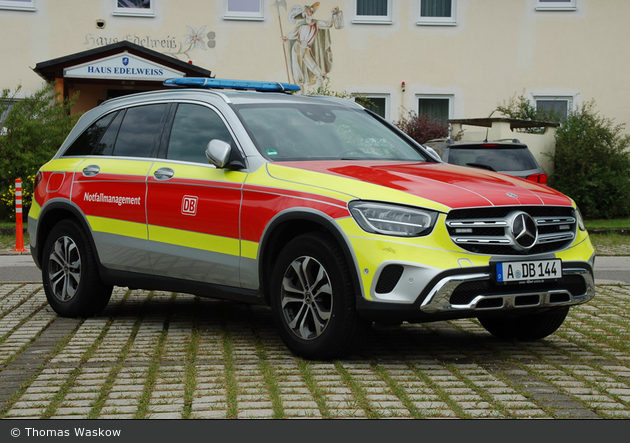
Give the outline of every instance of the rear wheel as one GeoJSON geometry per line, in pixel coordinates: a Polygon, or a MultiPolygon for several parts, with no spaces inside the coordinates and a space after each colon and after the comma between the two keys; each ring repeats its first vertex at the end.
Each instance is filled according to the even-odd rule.
{"type": "Polygon", "coordinates": [[[270,299],[274,321],[281,337],[291,351],[304,358],[324,360],[344,357],[352,353],[360,343],[368,326],[367,322],[359,317],[355,307],[355,295],[350,277],[349,267],[340,249],[330,237],[319,233],[309,233],[298,237],[287,244],[280,254],[272,274],[270,299]]]}
{"type": "Polygon", "coordinates": [[[514,339],[522,341],[528,341],[541,339],[554,333],[563,323],[568,313],[569,307],[564,307],[540,313],[527,314],[516,317],[489,317],[479,318],[481,325],[489,332],[496,337],[504,339],[514,339]]]}
{"type": "Polygon", "coordinates": [[[65,220],[57,224],[52,230],[44,246],[42,258],[42,271],[43,283],[48,302],[59,315],[65,317],[88,317],[96,314],[103,310],[109,301],[112,291],[112,286],[105,285],[101,282],[97,267],[96,259],[86,233],[75,221],[65,220]]]}

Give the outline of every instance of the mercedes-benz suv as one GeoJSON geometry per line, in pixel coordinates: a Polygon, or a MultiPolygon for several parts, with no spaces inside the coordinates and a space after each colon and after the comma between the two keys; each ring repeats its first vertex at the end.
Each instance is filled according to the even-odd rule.
{"type": "Polygon", "coordinates": [[[84,114],[54,157],[39,170],[28,225],[33,258],[41,269],[47,299],[59,316],[95,316],[107,305],[114,286],[174,291],[269,305],[280,336],[294,353],[312,360],[344,357],[356,349],[371,322],[422,322],[474,317],[493,335],[511,339],[535,340],[551,334],[562,324],[570,307],[590,300],[595,294],[593,271],[594,251],[574,201],[547,186],[488,171],[442,163],[387,121],[349,100],[293,94],[295,85],[210,79],[177,79],[166,81],[175,89],[142,93],[109,100],[84,114]]]}

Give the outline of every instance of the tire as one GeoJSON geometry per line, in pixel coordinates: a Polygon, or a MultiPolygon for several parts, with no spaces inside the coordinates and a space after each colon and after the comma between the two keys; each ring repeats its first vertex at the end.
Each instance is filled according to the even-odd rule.
{"type": "Polygon", "coordinates": [[[551,310],[546,312],[522,315],[517,317],[485,317],[479,318],[481,325],[489,332],[493,335],[499,338],[508,340],[531,341],[544,338],[554,333],[563,323],[568,313],[569,307],[551,310]]]}
{"type": "Polygon", "coordinates": [[[326,360],[342,358],[351,354],[359,346],[370,324],[358,316],[355,305],[355,294],[351,280],[349,267],[338,245],[328,236],[318,233],[308,233],[295,238],[286,245],[281,252],[272,272],[270,300],[273,318],[282,340],[293,353],[308,360],[326,360]]]}
{"type": "Polygon", "coordinates": [[[90,317],[99,313],[103,310],[109,301],[113,287],[102,284],[97,267],[97,262],[87,235],[77,222],[70,220],[63,220],[53,228],[45,243],[42,258],[42,276],[44,288],[48,302],[56,313],[63,317],[90,317]]]}

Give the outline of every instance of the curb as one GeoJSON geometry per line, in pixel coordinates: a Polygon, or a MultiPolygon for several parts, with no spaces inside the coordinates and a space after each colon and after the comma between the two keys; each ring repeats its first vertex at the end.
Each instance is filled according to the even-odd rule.
{"type": "MultiPolygon", "coordinates": [[[[0,235],[15,235],[16,231],[16,228],[12,227],[14,228],[0,228],[0,235]]],[[[28,229],[25,225],[23,229],[24,234],[26,234],[28,233],[28,229]]]]}
{"type": "Polygon", "coordinates": [[[28,247],[26,245],[25,247],[26,251],[22,251],[4,250],[0,251],[0,256],[17,255],[31,255],[31,253],[28,247]]]}

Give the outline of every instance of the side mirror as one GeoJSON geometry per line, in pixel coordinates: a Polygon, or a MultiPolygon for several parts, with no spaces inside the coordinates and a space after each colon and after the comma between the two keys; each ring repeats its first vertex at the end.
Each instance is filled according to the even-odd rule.
{"type": "Polygon", "coordinates": [[[424,146],[428,153],[437,160],[441,162],[443,162],[443,161],[440,156],[433,148],[426,146],[424,146]]]}
{"type": "Polygon", "coordinates": [[[206,148],[205,154],[209,162],[218,168],[224,168],[228,161],[230,156],[231,149],[230,144],[224,141],[216,139],[212,139],[208,144],[206,148]]]}

